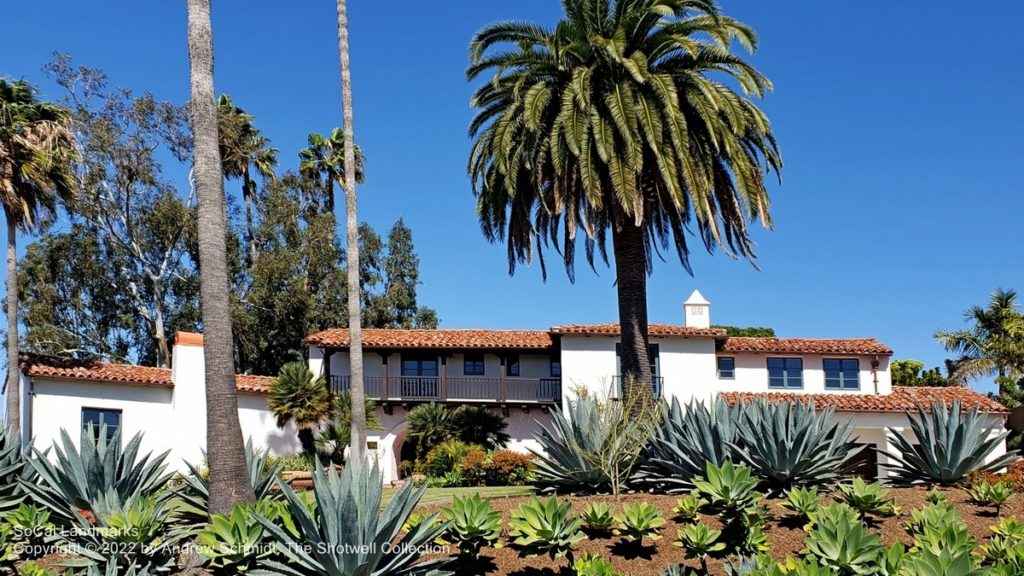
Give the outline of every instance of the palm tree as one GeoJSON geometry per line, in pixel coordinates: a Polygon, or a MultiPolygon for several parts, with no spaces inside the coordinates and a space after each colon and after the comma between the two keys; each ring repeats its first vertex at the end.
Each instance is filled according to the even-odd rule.
{"type": "MultiPolygon", "coordinates": [[[[308,135],[307,148],[300,151],[300,171],[304,176],[317,183],[323,197],[317,204],[325,211],[334,214],[334,192],[336,184],[344,189],[345,185],[344,148],[344,138],[342,130],[335,128],[327,138],[315,132],[308,135]]],[[[360,184],[364,182],[364,165],[365,159],[360,148],[355,146],[356,156],[355,165],[356,183],[360,184]]]]}
{"type": "Polygon", "coordinates": [[[257,252],[253,219],[253,207],[256,197],[256,187],[251,172],[254,168],[265,180],[274,179],[277,162],[277,148],[269,146],[269,141],[253,124],[254,117],[236,106],[227,94],[222,94],[218,101],[218,124],[219,146],[224,177],[230,179],[239,177],[242,181],[242,196],[245,208],[246,230],[250,264],[255,262],[257,252]]]}
{"type": "Polygon", "coordinates": [[[502,415],[488,408],[477,406],[466,405],[459,408],[452,414],[452,426],[461,441],[470,444],[479,445],[489,450],[500,449],[509,443],[510,437],[506,431],[507,423],[502,415]]]}
{"type": "Polygon", "coordinates": [[[328,390],[323,377],[314,377],[304,362],[296,361],[284,365],[271,385],[269,407],[277,420],[277,426],[282,428],[291,422],[297,427],[299,440],[305,454],[313,455],[316,449],[314,431],[326,420],[330,417],[331,405],[328,390]]]}
{"type": "Polygon", "coordinates": [[[430,448],[452,437],[455,432],[455,425],[453,419],[453,413],[444,405],[432,402],[417,406],[410,410],[407,417],[408,427],[407,439],[414,443],[418,460],[424,457],[430,448]]]}
{"type": "MultiPolygon", "coordinates": [[[[339,49],[343,121],[343,145],[344,175],[355,175],[344,178],[343,187],[345,193],[347,244],[347,280],[350,347],[349,351],[351,403],[355,406],[362,406],[365,401],[363,382],[363,357],[362,353],[360,277],[359,254],[359,239],[357,211],[356,182],[359,176],[357,169],[354,139],[352,91],[348,35],[347,0],[336,0],[338,45],[339,49]]],[[[356,409],[352,414],[350,465],[358,469],[363,465],[365,459],[367,426],[364,413],[356,409]]]]}
{"type": "Polygon", "coordinates": [[[688,235],[694,230],[709,253],[717,247],[734,257],[755,258],[749,224],[758,220],[771,228],[765,175],[783,164],[767,118],[749,97],[762,97],[772,88],[769,80],[729,49],[734,39],[751,53],[757,44],[752,29],[720,13],[711,0],[564,0],[565,17],[552,29],[518,21],[485,27],[472,39],[467,77],[472,81],[489,73],[470,101],[479,110],[469,129],[474,141],[468,166],[483,232],[491,242],[507,242],[510,274],[518,263],[530,263],[535,250],[546,278],[543,248],[553,243],[573,280],[577,233],[582,231],[587,262],[594,268],[596,256],[607,263],[606,234],[610,230],[615,266],[622,349],[621,368],[628,394],[650,396],[646,291],[646,280],[655,259],[672,244],[683,267],[690,272],[688,235]]]}
{"type": "MultiPolygon", "coordinates": [[[[341,464],[344,459],[344,449],[349,443],[351,439],[352,421],[352,411],[351,396],[348,390],[334,396],[332,403],[332,420],[316,440],[317,452],[336,464],[341,464]]],[[[382,424],[376,412],[376,404],[372,399],[366,398],[364,402],[364,414],[367,430],[382,430],[382,424]]]]}
{"type": "Polygon", "coordinates": [[[66,108],[37,100],[35,89],[25,81],[10,82],[0,77],[0,193],[7,224],[7,334],[6,423],[13,433],[20,433],[20,382],[18,368],[18,329],[17,230],[29,231],[44,217],[54,213],[58,201],[69,202],[73,199],[76,188],[73,166],[77,154],[70,122],[70,113],[66,108]]]}
{"type": "Polygon", "coordinates": [[[226,238],[227,232],[222,171],[218,143],[217,111],[213,80],[213,44],[210,14],[210,0],[188,0],[188,40],[191,92],[190,115],[194,146],[194,179],[198,200],[197,218],[200,277],[200,291],[204,340],[208,466],[210,474],[210,514],[227,513],[236,503],[253,501],[254,496],[248,473],[238,411],[237,394],[233,361],[234,357],[226,253],[226,238]]]}
{"type": "Polygon", "coordinates": [[[1016,291],[998,289],[992,293],[987,307],[974,306],[965,311],[964,316],[972,325],[966,330],[951,331],[939,330],[934,336],[947,350],[959,356],[950,365],[952,369],[948,378],[955,384],[963,385],[975,379],[996,375],[1000,396],[1007,397],[1013,393],[1012,386],[1024,373],[1024,316],[1019,309],[1016,291]]]}

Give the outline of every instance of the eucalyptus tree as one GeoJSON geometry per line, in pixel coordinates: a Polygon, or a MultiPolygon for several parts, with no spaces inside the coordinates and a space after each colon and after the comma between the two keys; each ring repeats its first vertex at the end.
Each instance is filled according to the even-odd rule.
{"type": "Polygon", "coordinates": [[[194,180],[198,195],[198,247],[201,275],[201,300],[204,340],[206,399],[207,455],[209,470],[209,514],[226,513],[237,503],[253,501],[254,493],[249,478],[238,412],[226,247],[227,228],[223,180],[218,142],[217,115],[213,77],[213,42],[209,0],[188,0],[188,44],[191,92],[190,115],[194,146],[194,180]]]}
{"type": "Polygon", "coordinates": [[[60,202],[69,202],[74,198],[76,187],[74,168],[76,150],[70,112],[64,107],[39,100],[35,88],[25,81],[9,81],[0,77],[0,201],[3,205],[7,228],[7,294],[6,298],[7,332],[6,424],[15,434],[20,431],[20,388],[18,350],[18,305],[17,234],[19,230],[29,231],[37,227],[41,220],[53,214],[60,202]]]}
{"type": "Polygon", "coordinates": [[[991,294],[987,307],[973,306],[964,312],[964,318],[972,324],[967,329],[952,331],[941,330],[936,332],[935,337],[948,351],[957,355],[950,365],[949,380],[955,384],[964,385],[973,380],[984,377],[995,376],[1000,395],[1006,397],[1013,396],[1015,382],[1024,376],[1024,316],[1018,304],[1018,293],[1014,290],[998,289],[991,294]]]}
{"type": "Polygon", "coordinates": [[[735,41],[752,53],[757,42],[753,29],[721,13],[711,0],[563,0],[564,16],[553,29],[526,22],[499,23],[482,29],[471,41],[468,79],[482,81],[470,100],[477,113],[468,130],[474,140],[468,167],[483,233],[492,242],[506,242],[510,273],[537,255],[545,277],[544,247],[554,244],[572,281],[578,235],[582,235],[587,262],[594,268],[596,258],[607,262],[607,232],[611,232],[622,343],[621,369],[630,394],[649,394],[650,368],[647,352],[646,280],[655,260],[672,245],[682,266],[690,273],[690,234],[696,235],[709,253],[719,248],[732,257],[755,259],[751,223],[758,221],[771,228],[766,175],[781,168],[782,162],[768,119],[751,98],[762,98],[772,87],[769,80],[731,49],[735,41]]]}
{"type": "MultiPolygon", "coordinates": [[[[344,156],[344,132],[336,127],[328,137],[317,133],[308,134],[307,147],[300,151],[300,170],[302,175],[317,183],[320,197],[308,203],[323,211],[334,214],[335,185],[345,188],[346,184],[344,156]]],[[[355,146],[355,181],[360,184],[364,182],[364,165],[365,159],[360,148],[355,146]]]]}
{"type": "Polygon", "coordinates": [[[239,178],[242,182],[241,193],[245,211],[246,227],[246,240],[250,265],[256,260],[257,250],[253,217],[253,205],[257,197],[256,183],[252,176],[253,171],[261,175],[264,180],[273,179],[278,162],[277,157],[277,148],[270,146],[270,141],[253,125],[254,117],[235,105],[229,95],[223,93],[218,100],[218,134],[223,174],[227,179],[239,178]]]}

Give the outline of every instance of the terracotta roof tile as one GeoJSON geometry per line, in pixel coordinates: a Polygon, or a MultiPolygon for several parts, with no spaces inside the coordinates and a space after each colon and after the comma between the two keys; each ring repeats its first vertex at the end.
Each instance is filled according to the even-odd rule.
{"type": "Polygon", "coordinates": [[[977,408],[983,411],[1001,414],[1010,413],[1006,407],[982,394],[965,387],[904,387],[896,386],[890,395],[875,395],[836,393],[760,392],[724,392],[720,394],[731,406],[740,401],[749,401],[759,398],[764,398],[771,402],[813,402],[818,407],[832,407],[838,412],[915,412],[919,404],[930,410],[932,402],[943,402],[949,406],[954,400],[959,400],[964,408],[977,408]]]}
{"type": "MultiPolygon", "coordinates": [[[[666,336],[693,336],[724,337],[726,333],[725,329],[711,328],[695,328],[678,325],[666,324],[648,324],[649,336],[661,337],[666,336]]],[[[552,327],[551,332],[557,334],[602,335],[618,335],[620,332],[618,323],[605,323],[603,324],[589,324],[585,325],[577,324],[552,327]]]]}
{"type": "Polygon", "coordinates": [[[824,354],[869,354],[892,355],[891,349],[873,338],[833,339],[748,337],[729,337],[721,344],[720,351],[727,352],[795,353],[824,354]]]}
{"type": "Polygon", "coordinates": [[[268,376],[253,375],[245,374],[238,374],[236,377],[236,385],[238,390],[243,392],[262,393],[269,393],[270,388],[276,377],[268,376]]]}
{"type": "MultiPolygon", "coordinates": [[[[379,348],[467,348],[490,349],[546,349],[554,347],[551,336],[547,331],[533,330],[436,329],[363,329],[362,334],[364,347],[379,348]]],[[[332,348],[346,348],[349,344],[349,332],[347,328],[326,330],[310,335],[305,339],[305,343],[332,348]]]]}

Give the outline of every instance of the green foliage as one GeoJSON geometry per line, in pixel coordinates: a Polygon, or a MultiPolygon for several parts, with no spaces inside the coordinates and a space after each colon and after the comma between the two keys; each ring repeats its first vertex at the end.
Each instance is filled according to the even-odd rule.
{"type": "Polygon", "coordinates": [[[615,524],[616,520],[611,510],[608,505],[601,502],[591,502],[586,505],[581,515],[581,519],[589,534],[606,534],[610,532],[615,524]]]}
{"type": "Polygon", "coordinates": [[[783,489],[796,485],[822,484],[833,481],[843,473],[851,458],[863,448],[854,442],[853,430],[849,422],[843,423],[836,419],[832,408],[816,411],[813,403],[773,403],[760,399],[753,402],[740,404],[737,409],[736,422],[737,437],[735,448],[737,457],[751,467],[755,475],[772,489],[783,489]]]}
{"type": "Polygon", "coordinates": [[[12,534],[12,530],[10,526],[6,524],[0,524],[0,565],[6,565],[19,559],[19,556],[16,550],[16,541],[12,534]]]}
{"type": "Polygon", "coordinates": [[[165,472],[164,460],[168,454],[139,456],[142,434],[134,435],[123,448],[120,433],[110,434],[104,424],[97,430],[90,425],[81,442],[81,450],[77,448],[66,431],[61,430],[61,445],[54,445],[53,450],[56,462],[37,450],[35,456],[29,462],[39,477],[38,483],[24,485],[35,502],[48,508],[55,518],[66,520],[80,519],[77,510],[83,510],[98,514],[122,511],[130,502],[159,493],[172,476],[165,472]]]}
{"type": "Polygon", "coordinates": [[[467,456],[473,452],[483,452],[482,447],[470,445],[456,439],[449,439],[437,444],[425,457],[425,469],[430,476],[441,477],[448,473],[459,473],[462,465],[467,456]]]}
{"type": "Polygon", "coordinates": [[[26,497],[25,484],[35,484],[35,470],[29,463],[31,448],[26,449],[22,447],[20,434],[13,433],[5,424],[0,423],[0,515],[18,507],[26,497]]]}
{"type": "Polygon", "coordinates": [[[785,500],[779,505],[783,508],[789,511],[801,522],[808,523],[812,521],[823,505],[824,497],[813,487],[809,488],[803,487],[794,487],[784,493],[785,500]]]}
{"type": "Polygon", "coordinates": [[[498,412],[484,407],[465,405],[455,410],[452,416],[452,425],[454,433],[464,443],[482,446],[489,451],[501,448],[508,444],[510,437],[506,431],[507,423],[504,417],[498,412]]]}
{"type": "MultiPolygon", "coordinates": [[[[344,463],[344,451],[351,441],[351,397],[348,389],[332,396],[332,405],[330,419],[327,426],[321,430],[316,440],[316,449],[319,456],[324,459],[339,465],[344,463]]],[[[377,414],[375,401],[367,396],[364,400],[364,411],[367,430],[381,430],[382,425],[377,414]]]]}
{"type": "Polygon", "coordinates": [[[950,485],[961,481],[970,473],[976,471],[995,471],[1005,467],[1017,459],[1016,453],[1011,451],[986,463],[986,459],[1002,442],[1010,431],[998,431],[988,424],[988,415],[980,412],[975,408],[963,410],[960,401],[954,401],[950,407],[942,403],[933,403],[929,415],[922,406],[918,406],[918,415],[907,413],[914,436],[914,441],[908,440],[899,431],[889,428],[887,435],[896,452],[889,455],[896,463],[887,465],[891,472],[892,481],[906,484],[922,482],[950,485]]]}
{"type": "Polygon", "coordinates": [[[1016,290],[997,289],[992,294],[986,307],[972,306],[964,314],[973,324],[966,330],[951,331],[939,330],[934,336],[949,351],[956,355],[950,373],[951,382],[958,385],[966,385],[969,381],[988,376],[996,376],[1000,397],[1015,397],[1012,383],[1024,373],[1024,341],[1020,336],[1024,331],[1024,316],[1019,309],[1016,290]]]}
{"type": "Polygon", "coordinates": [[[758,481],[752,477],[750,468],[741,464],[735,466],[730,460],[719,466],[707,462],[705,476],[694,478],[695,493],[714,509],[722,511],[727,518],[737,518],[744,511],[751,507],[763,496],[756,491],[758,481]]]}
{"type": "Polygon", "coordinates": [[[691,487],[693,478],[704,472],[707,461],[719,466],[732,457],[731,445],[735,438],[731,409],[723,399],[717,397],[710,407],[701,402],[692,402],[684,406],[673,396],[671,403],[665,406],[660,426],[656,429],[642,456],[636,478],[638,482],[662,491],[675,492],[691,487]]]}
{"type": "Polygon", "coordinates": [[[920,509],[910,510],[911,520],[905,524],[906,531],[916,538],[927,533],[940,531],[950,526],[962,523],[960,516],[948,501],[938,504],[930,504],[920,509]]]}
{"type": "Polygon", "coordinates": [[[475,558],[479,556],[481,549],[488,546],[493,547],[499,542],[502,528],[501,514],[493,509],[490,503],[480,498],[477,493],[464,498],[454,497],[452,506],[443,510],[443,515],[447,523],[443,536],[445,541],[456,545],[463,556],[475,558]]]}
{"type": "Polygon", "coordinates": [[[202,556],[208,560],[207,566],[215,573],[228,574],[243,573],[254,567],[258,561],[269,556],[269,551],[265,545],[266,532],[263,526],[256,518],[252,506],[236,505],[230,514],[213,514],[209,525],[197,532],[197,542],[202,556]]]}
{"type": "Polygon", "coordinates": [[[999,482],[991,483],[986,479],[971,485],[967,487],[967,492],[972,501],[983,506],[991,506],[996,508],[997,516],[1001,511],[1002,506],[1013,496],[1013,492],[1009,485],[1004,482],[999,482]]]}
{"type": "Polygon", "coordinates": [[[898,510],[893,499],[888,492],[879,482],[867,483],[861,478],[855,477],[850,484],[845,484],[838,486],[843,496],[843,501],[863,515],[890,516],[898,514],[898,510]]]}
{"type": "MultiPolygon", "coordinates": [[[[263,450],[256,449],[251,438],[247,441],[244,449],[249,479],[257,501],[280,498],[281,494],[273,489],[284,464],[283,459],[272,459],[269,455],[269,449],[263,450]]],[[[209,480],[206,474],[192,463],[185,462],[190,472],[183,476],[181,485],[175,489],[176,495],[183,502],[182,518],[196,524],[204,524],[209,516],[208,504],[209,496],[209,480]]]]}
{"type": "Polygon", "coordinates": [[[1024,572],[1024,524],[1018,522],[1015,517],[1001,518],[998,525],[991,527],[993,534],[990,539],[979,547],[978,552],[979,557],[985,562],[993,564],[999,564],[1016,569],[1017,573],[1024,572]]]}
{"type": "Polygon", "coordinates": [[[408,483],[399,488],[385,506],[381,506],[382,476],[375,463],[357,468],[347,466],[339,476],[331,466],[325,471],[320,465],[313,469],[315,510],[311,512],[301,497],[284,484],[279,484],[298,532],[294,534],[277,525],[274,520],[261,515],[256,517],[274,540],[284,560],[267,559],[261,563],[261,573],[285,576],[355,576],[361,574],[429,573],[431,569],[441,568],[448,560],[442,559],[419,562],[423,547],[438,538],[443,527],[434,522],[434,515],[399,536],[404,525],[426,488],[408,483]],[[307,545],[323,553],[311,554],[304,552],[307,545]]]}
{"type": "Polygon", "coordinates": [[[292,422],[298,430],[298,435],[304,452],[311,454],[315,452],[315,448],[313,431],[330,416],[330,400],[326,382],[322,376],[315,377],[304,361],[296,361],[284,365],[271,385],[269,403],[269,408],[276,418],[278,428],[282,428],[292,422]]]}
{"type": "Polygon", "coordinates": [[[948,499],[945,493],[935,488],[928,491],[926,498],[926,501],[931,504],[943,504],[948,502],[948,499]]]}
{"type": "Polygon", "coordinates": [[[925,550],[913,555],[908,556],[904,562],[900,576],[981,576],[987,573],[975,567],[974,560],[969,552],[945,550],[937,551],[925,550]]]}
{"type": "Polygon", "coordinates": [[[430,448],[439,444],[449,439],[453,433],[452,413],[445,405],[432,402],[431,403],[418,405],[409,411],[407,418],[408,426],[407,441],[413,442],[416,447],[417,459],[425,457],[430,448]]]}
{"type": "Polygon", "coordinates": [[[818,562],[835,570],[842,576],[876,574],[884,550],[877,535],[871,533],[858,517],[856,512],[844,504],[832,504],[822,508],[818,514],[814,527],[809,533],[805,543],[804,555],[815,558],[818,562]]]}
{"type": "Polygon", "coordinates": [[[403,532],[409,532],[419,527],[422,523],[426,522],[430,524],[438,525],[442,523],[441,517],[436,514],[431,514],[420,512],[412,512],[403,524],[402,529],[403,532]]]}
{"type": "Polygon", "coordinates": [[[31,552],[27,555],[22,551],[22,556],[31,558],[36,556],[36,552],[43,550],[43,545],[53,535],[54,525],[50,520],[50,514],[48,510],[30,504],[22,503],[17,509],[7,514],[4,519],[11,529],[11,540],[22,545],[22,549],[31,552]]]}
{"type": "Polygon", "coordinates": [[[673,507],[673,511],[677,518],[687,522],[692,522],[696,520],[701,509],[706,503],[702,498],[695,493],[691,493],[681,498],[677,499],[676,506],[673,507]]]}
{"type": "MultiPolygon", "coordinates": [[[[383,254],[364,259],[361,252],[361,265],[368,263],[372,266],[379,262],[379,267],[361,275],[366,280],[362,284],[367,293],[364,314],[366,326],[386,328],[436,328],[439,323],[436,310],[417,304],[417,287],[420,283],[418,269],[420,261],[414,250],[412,231],[400,217],[389,231],[383,254]]],[[[479,443],[474,440],[463,438],[466,442],[479,443]]]]}
{"type": "Polygon", "coordinates": [[[642,544],[644,537],[656,541],[661,539],[660,529],[665,524],[665,520],[654,506],[645,501],[634,504],[625,504],[621,513],[614,516],[617,525],[614,531],[616,535],[642,544]]]}
{"type": "Polygon", "coordinates": [[[727,336],[734,337],[776,337],[774,329],[769,327],[758,327],[754,326],[748,327],[740,327],[728,325],[712,325],[712,328],[725,329],[727,336]]]}
{"type": "Polygon", "coordinates": [[[942,374],[940,368],[936,367],[926,370],[923,363],[912,359],[895,359],[890,362],[890,371],[892,378],[892,384],[896,386],[925,386],[934,387],[951,385],[950,381],[942,374]]]}
{"type": "Polygon", "coordinates": [[[678,531],[676,545],[684,549],[688,558],[700,558],[705,575],[707,571],[706,560],[707,556],[721,551],[725,549],[725,544],[719,541],[722,532],[710,528],[703,522],[699,521],[688,525],[678,531]]]}
{"type": "Polygon", "coordinates": [[[573,569],[575,576],[625,576],[620,573],[615,571],[613,565],[602,557],[597,555],[587,553],[573,563],[573,569]]]}
{"type": "Polygon", "coordinates": [[[555,495],[542,502],[532,495],[528,501],[512,511],[509,523],[510,529],[509,534],[513,544],[519,548],[521,557],[531,557],[547,554],[550,558],[563,557],[571,554],[574,545],[586,537],[580,528],[580,520],[569,513],[570,503],[561,503],[555,495]]]}

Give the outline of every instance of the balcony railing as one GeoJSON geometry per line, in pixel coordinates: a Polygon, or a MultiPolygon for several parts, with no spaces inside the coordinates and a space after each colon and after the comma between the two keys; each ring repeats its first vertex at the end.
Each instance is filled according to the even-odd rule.
{"type": "MultiPolygon", "coordinates": [[[[557,403],[561,397],[561,380],[557,378],[486,377],[460,376],[456,377],[432,376],[363,376],[365,396],[377,401],[460,401],[483,402],[550,403],[557,403]]],[[[349,390],[350,376],[329,376],[329,386],[332,394],[349,390]]]]}
{"type": "MultiPolygon", "coordinates": [[[[652,393],[655,399],[659,399],[662,397],[664,384],[664,377],[660,376],[652,376],[652,380],[651,385],[652,389],[652,393]]],[[[622,375],[613,376],[613,386],[611,392],[611,398],[616,399],[622,399],[622,375]]]]}

